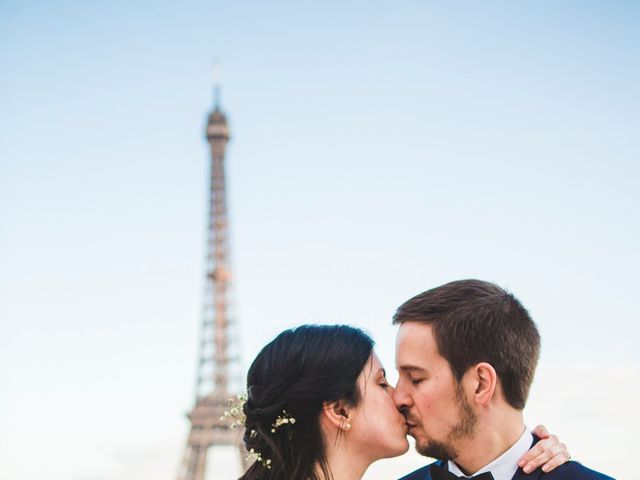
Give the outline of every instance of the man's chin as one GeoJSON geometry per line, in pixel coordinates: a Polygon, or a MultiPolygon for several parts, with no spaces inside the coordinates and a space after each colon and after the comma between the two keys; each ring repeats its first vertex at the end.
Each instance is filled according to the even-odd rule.
{"type": "Polygon", "coordinates": [[[456,457],[456,453],[452,446],[442,442],[431,440],[426,440],[424,439],[420,440],[415,437],[416,441],[415,448],[419,454],[427,457],[445,461],[454,459],[456,457]]]}

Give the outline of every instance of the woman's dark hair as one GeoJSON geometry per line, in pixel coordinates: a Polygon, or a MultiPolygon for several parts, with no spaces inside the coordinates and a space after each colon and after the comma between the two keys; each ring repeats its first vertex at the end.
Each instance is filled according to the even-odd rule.
{"type": "Polygon", "coordinates": [[[331,478],[325,455],[325,450],[319,421],[324,402],[344,401],[353,406],[359,404],[360,396],[357,380],[372,352],[374,341],[360,329],[344,325],[306,325],[284,331],[262,349],[253,362],[247,376],[247,399],[243,407],[246,418],[244,440],[247,451],[253,451],[261,456],[262,461],[255,461],[239,480],[285,480],[302,479],[319,480],[316,464],[321,468],[324,478],[331,478]],[[277,418],[283,416],[283,411],[295,419],[295,424],[285,424],[272,431],[277,418]],[[267,459],[271,461],[268,469],[265,464],[267,459]]]}

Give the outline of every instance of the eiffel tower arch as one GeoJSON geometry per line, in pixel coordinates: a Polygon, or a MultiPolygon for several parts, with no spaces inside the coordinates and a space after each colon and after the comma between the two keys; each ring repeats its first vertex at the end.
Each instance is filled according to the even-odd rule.
{"type": "Polygon", "coordinates": [[[220,108],[219,87],[214,89],[214,109],[209,115],[206,130],[206,137],[210,147],[211,162],[208,213],[206,270],[199,357],[194,408],[187,414],[191,427],[177,480],[204,480],[207,467],[221,472],[215,464],[215,447],[232,446],[237,448],[241,471],[246,467],[245,454],[242,443],[243,429],[232,429],[229,420],[221,420],[221,416],[229,407],[228,400],[243,390],[238,335],[238,326],[231,310],[231,275],[225,171],[225,153],[230,134],[226,116],[220,108]],[[208,451],[213,448],[213,465],[207,466],[208,451]]]}

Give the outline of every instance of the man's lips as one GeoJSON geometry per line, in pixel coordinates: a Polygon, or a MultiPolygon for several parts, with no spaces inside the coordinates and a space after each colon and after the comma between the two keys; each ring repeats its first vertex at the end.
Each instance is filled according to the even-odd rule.
{"type": "Polygon", "coordinates": [[[405,422],[405,426],[407,429],[409,431],[414,428],[418,425],[418,422],[414,421],[414,420],[411,415],[410,416],[408,411],[403,414],[405,422]]]}
{"type": "Polygon", "coordinates": [[[407,426],[414,427],[419,423],[415,421],[414,420],[411,416],[407,415],[404,416],[405,423],[407,426]]]}

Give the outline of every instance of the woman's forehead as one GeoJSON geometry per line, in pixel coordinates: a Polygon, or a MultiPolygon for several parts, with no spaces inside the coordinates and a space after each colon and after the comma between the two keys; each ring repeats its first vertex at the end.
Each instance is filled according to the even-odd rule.
{"type": "Polygon", "coordinates": [[[376,375],[381,369],[384,374],[384,368],[380,360],[375,351],[371,355],[365,366],[365,370],[367,370],[371,373],[376,375]]]}

